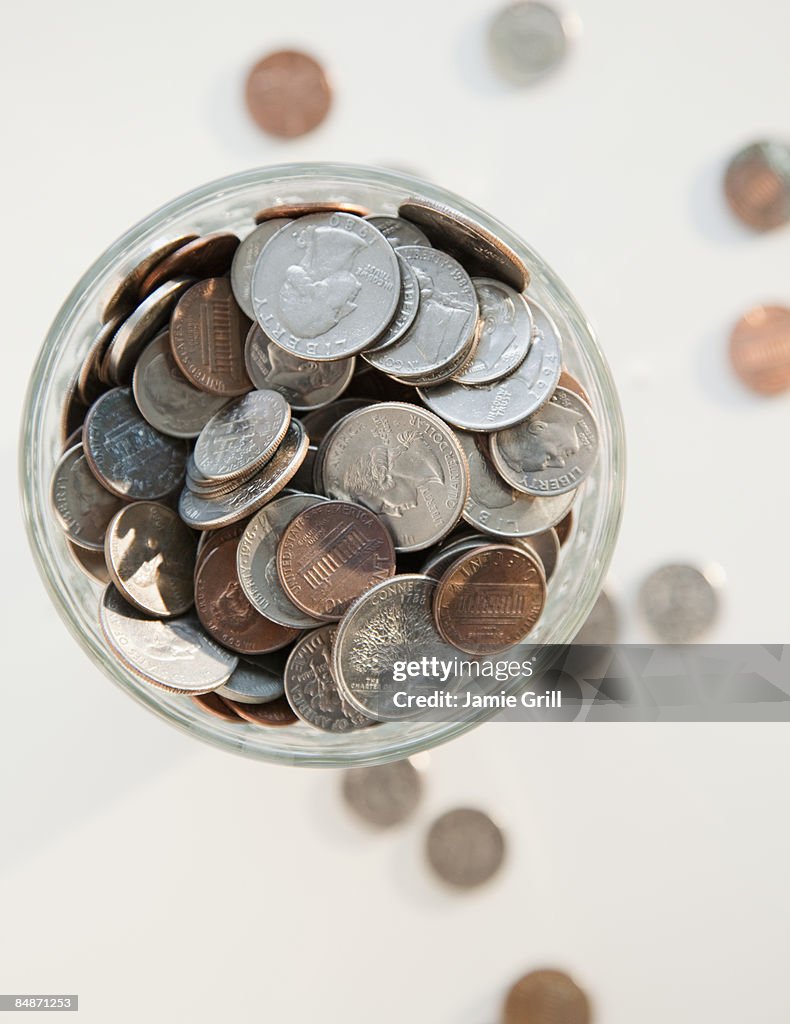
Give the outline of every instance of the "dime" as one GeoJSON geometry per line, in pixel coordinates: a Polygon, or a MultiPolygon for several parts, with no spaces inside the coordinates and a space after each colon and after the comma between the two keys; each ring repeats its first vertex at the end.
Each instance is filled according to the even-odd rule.
{"type": "Polygon", "coordinates": [[[414,717],[421,712],[408,704],[408,696],[435,692],[439,683],[418,677],[409,677],[403,682],[395,682],[394,664],[435,657],[454,660],[458,651],[445,643],[436,630],[431,607],[437,583],[424,575],[397,575],[376,585],[360,597],[344,616],[338,627],[333,650],[333,675],[343,696],[362,713],[376,720],[400,720],[414,717]]]}
{"type": "Polygon", "coordinates": [[[148,618],[123,599],[112,583],[103,592],[100,607],[100,622],[107,642],[121,660],[146,681],[159,688],[172,692],[196,695],[217,689],[227,680],[239,660],[207,635],[192,615],[166,620],[148,618]]]}
{"type": "Polygon", "coordinates": [[[746,313],[735,326],[730,337],[729,354],[732,366],[741,381],[748,387],[762,395],[775,395],[790,388],[790,309],[776,306],[758,306],[746,313]]]}
{"type": "Polygon", "coordinates": [[[591,406],[591,402],[587,393],[581,384],[572,376],[568,372],[563,370],[560,375],[557,386],[573,392],[585,402],[589,406],[591,406]]]}
{"type": "Polygon", "coordinates": [[[536,534],[516,539],[516,545],[525,546],[538,555],[544,572],[547,583],[552,578],[559,559],[560,545],[556,532],[552,528],[536,534]]]}
{"type": "Polygon", "coordinates": [[[546,580],[543,567],[535,553],[524,548],[492,544],[461,555],[445,572],[439,582],[434,601],[434,611],[437,627],[444,640],[459,650],[472,654],[494,654],[506,651],[526,637],[541,616],[546,598],[546,580]]]}
{"type": "Polygon", "coordinates": [[[488,34],[489,51],[496,71],[507,81],[518,86],[529,85],[555,69],[562,63],[566,55],[568,43],[567,32],[561,16],[555,8],[537,0],[517,0],[500,10],[491,21],[488,34]]]}
{"type": "Polygon", "coordinates": [[[340,694],[331,672],[331,653],[336,627],[329,625],[313,631],[299,639],[294,646],[285,668],[285,691],[287,699],[298,717],[310,725],[328,732],[342,733],[372,725],[372,721],[352,707],[340,694]]]}
{"type": "Polygon", "coordinates": [[[478,342],[471,363],[453,377],[459,383],[477,385],[491,383],[509,374],[524,361],[532,341],[533,323],[530,308],[523,296],[501,282],[485,278],[474,278],[473,283],[478,300],[479,312],[478,342]]]}
{"type": "Polygon", "coordinates": [[[379,828],[388,828],[402,823],[414,814],[422,796],[422,778],[411,761],[405,759],[377,766],[353,768],[344,772],[342,782],[342,793],[347,806],[360,820],[379,828]]]}
{"type": "Polygon", "coordinates": [[[255,214],[254,219],[257,225],[275,218],[282,218],[293,219],[319,213],[327,213],[340,212],[362,217],[367,216],[370,212],[367,208],[358,204],[342,201],[312,201],[308,202],[283,202],[264,209],[255,214]]]}
{"type": "Polygon", "coordinates": [[[199,236],[193,233],[183,235],[165,242],[156,242],[150,248],[148,254],[131,269],[115,287],[113,292],[106,302],[101,317],[102,323],[128,315],[138,303],[141,284],[152,268],[171,253],[199,236]]]}
{"type": "Polygon", "coordinates": [[[221,698],[235,714],[250,724],[267,727],[281,727],[291,725],[299,720],[284,696],[268,702],[257,704],[244,703],[223,697],[221,698]]]}
{"type": "Polygon", "coordinates": [[[187,243],[161,261],[146,277],[142,283],[140,290],[141,297],[145,297],[171,279],[182,277],[202,279],[207,278],[220,278],[229,271],[234,255],[241,244],[238,236],[230,232],[216,232],[199,237],[187,243]]]}
{"type": "Polygon", "coordinates": [[[406,260],[398,253],[398,260],[401,277],[401,289],[399,301],[395,314],[390,324],[374,344],[368,347],[365,354],[376,352],[388,347],[401,339],[408,329],[413,325],[419,309],[420,297],[420,290],[416,274],[406,260]]]}
{"type": "Polygon", "coordinates": [[[303,425],[311,440],[317,444],[321,442],[332,427],[349,413],[372,405],[371,399],[363,398],[344,398],[334,402],[329,406],[313,411],[302,417],[303,425]]]}
{"type": "Polygon", "coordinates": [[[433,822],[428,832],[426,842],[426,852],[429,865],[441,880],[455,887],[466,889],[474,888],[490,880],[501,868],[505,855],[505,839],[503,833],[488,815],[481,811],[470,808],[457,808],[446,812],[433,822]]]}
{"type": "Polygon", "coordinates": [[[321,469],[327,497],[363,505],[381,517],[393,536],[396,551],[419,550],[429,546],[448,534],[460,517],[468,495],[468,470],[464,454],[452,430],[436,416],[406,403],[382,403],[353,412],[342,420],[328,441],[321,469]]]}
{"type": "Polygon", "coordinates": [[[183,481],[187,451],[185,441],[168,437],[158,432],[145,421],[134,404],[131,388],[122,387],[111,390],[99,398],[89,411],[84,428],[84,450],[91,469],[105,487],[117,496],[131,500],[158,500],[170,494],[183,481]]]}
{"type": "Polygon", "coordinates": [[[566,493],[577,488],[592,470],[598,453],[599,433],[595,417],[587,405],[575,393],[556,387],[548,403],[522,423],[492,435],[490,445],[491,457],[497,469],[507,482],[523,492],[537,496],[566,493]]]}
{"type": "Polygon", "coordinates": [[[123,317],[118,316],[113,318],[102,325],[97,334],[83,362],[77,378],[77,390],[80,398],[88,407],[106,390],[106,386],[100,375],[100,370],[103,360],[116,332],[123,322],[123,317]]]}
{"type": "Polygon", "coordinates": [[[106,528],[113,516],[123,504],[120,498],[106,490],[99,482],[91,470],[84,453],[83,444],[77,444],[62,455],[55,467],[51,485],[51,499],[54,510],[67,537],[79,547],[96,551],[103,551],[106,528]]]}
{"type": "Polygon", "coordinates": [[[284,681],[282,673],[241,657],[238,666],[227,682],[216,691],[218,695],[240,703],[253,704],[267,703],[282,697],[284,693],[284,681]]]}
{"type": "Polygon", "coordinates": [[[256,390],[230,402],[212,417],[200,433],[194,451],[195,464],[200,472],[218,482],[252,475],[268,461],[285,435],[291,418],[289,403],[278,392],[270,390],[256,390]]]}
{"type": "Polygon", "coordinates": [[[665,642],[677,644],[694,642],[712,627],[719,613],[719,597],[709,577],[701,570],[691,565],[681,564],[669,564],[654,570],[644,581],[640,589],[639,598],[641,609],[649,626],[659,639],[665,642]]]}
{"type": "Polygon", "coordinates": [[[166,330],[150,343],[140,357],[134,371],[132,384],[135,401],[145,420],[158,431],[169,436],[183,438],[196,438],[204,426],[228,401],[226,397],[213,395],[194,387],[181,372],[172,354],[169,334],[166,330]]]}
{"type": "Polygon", "coordinates": [[[202,558],[195,574],[195,606],[199,619],[207,632],[226,647],[239,653],[263,653],[284,647],[298,636],[298,630],[283,627],[260,614],[248,601],[240,585],[236,565],[236,541],[227,541],[202,558]]]}
{"type": "Polygon", "coordinates": [[[290,600],[306,614],[322,620],[338,620],[356,598],[373,585],[395,575],[395,552],[391,535],[381,520],[366,508],[345,501],[326,501],[309,506],[295,516],[283,532],[277,550],[277,569],[281,584],[290,600]]]}
{"type": "Polygon", "coordinates": [[[530,280],[529,272],[523,260],[504,242],[481,225],[445,204],[424,198],[411,198],[399,207],[399,216],[420,226],[433,244],[438,246],[455,256],[466,268],[468,272],[480,276],[501,280],[510,285],[518,292],[524,291],[530,280]]]}
{"type": "Polygon", "coordinates": [[[212,716],[231,723],[238,724],[243,721],[221,698],[217,693],[211,692],[206,694],[195,696],[191,698],[195,704],[212,716]]]}
{"type": "Polygon", "coordinates": [[[501,430],[521,422],[547,402],[556,386],[561,370],[561,345],[559,332],[553,320],[539,304],[528,298],[534,322],[533,340],[526,358],[512,373],[488,385],[468,386],[451,381],[435,387],[417,389],[419,396],[428,407],[448,422],[462,429],[485,432],[501,430]]]}
{"type": "Polygon", "coordinates": [[[502,1024],[591,1024],[591,1008],[587,996],[566,973],[556,970],[542,969],[528,973],[517,981],[508,992],[503,1009],[502,1024]]]}
{"type": "Polygon", "coordinates": [[[248,373],[256,388],[267,388],[280,393],[288,402],[294,411],[307,411],[325,406],[336,400],[349,384],[355,368],[355,356],[326,363],[299,357],[273,343],[255,322],[248,333],[245,348],[245,360],[248,373]]]}
{"type": "MultiPolygon", "coordinates": [[[[553,525],[561,546],[564,546],[568,539],[573,528],[574,522],[574,515],[573,510],[571,507],[562,520],[558,523],[553,525]]],[[[551,499],[534,499],[542,501],[551,499]]]]}
{"type": "Polygon", "coordinates": [[[130,384],[134,366],[142,350],[166,323],[177,300],[191,284],[190,279],[182,277],[164,283],[138,306],[119,327],[111,341],[104,357],[108,377],[115,384],[130,384]]]}
{"type": "Polygon", "coordinates": [[[316,128],[326,117],[331,103],[331,91],[324,69],[314,58],[302,52],[285,50],[272,53],[260,60],[250,71],[246,83],[246,102],[251,117],[264,132],[283,138],[293,138],[307,133],[316,128]]]}
{"type": "Polygon", "coordinates": [[[156,617],[169,617],[185,613],[193,605],[193,572],[195,563],[196,539],[171,508],[154,502],[139,502],[120,508],[109,524],[103,541],[106,563],[117,589],[125,599],[146,614],[156,617]]]}
{"type": "Polygon", "coordinates": [[[250,324],[234,299],[229,281],[225,278],[214,278],[201,281],[191,287],[178,301],[170,322],[170,335],[174,358],[189,381],[201,390],[225,397],[239,396],[252,388],[244,364],[244,343],[250,324]]]}
{"type": "Polygon", "coordinates": [[[248,318],[254,320],[254,310],[252,305],[251,288],[253,270],[261,251],[272,236],[282,227],[291,222],[289,218],[272,218],[254,229],[251,233],[244,238],[234,254],[230,271],[230,278],[232,290],[237,303],[248,318]]]}
{"type": "Polygon", "coordinates": [[[429,247],[431,243],[425,233],[412,223],[399,217],[379,216],[368,216],[368,220],[377,227],[394,248],[405,246],[420,246],[429,247]]]}
{"type": "Polygon", "coordinates": [[[400,274],[395,251],[377,229],[366,220],[346,213],[325,213],[304,217],[279,231],[266,246],[265,258],[256,263],[252,283],[252,300],[257,320],[264,331],[275,343],[301,357],[318,360],[335,360],[355,354],[376,340],[392,320],[400,298],[400,274]]]}
{"type": "Polygon", "coordinates": [[[727,166],[724,181],[724,193],[731,210],[742,223],[756,231],[767,231],[786,224],[790,219],[790,145],[775,141],[761,141],[746,146],[734,155],[727,166]]]}
{"type": "Polygon", "coordinates": [[[111,578],[106,566],[103,550],[99,551],[80,547],[72,542],[67,541],[68,550],[78,568],[86,575],[99,584],[104,585],[110,582],[111,578]]]}
{"type": "Polygon", "coordinates": [[[250,520],[238,545],[237,558],[238,574],[246,597],[258,611],[282,625],[300,629],[316,627],[322,623],[313,616],[305,613],[292,602],[281,584],[277,570],[277,550],[284,531],[296,515],[313,505],[322,503],[326,500],[314,494],[295,494],[281,497],[271,503],[250,520]]]}

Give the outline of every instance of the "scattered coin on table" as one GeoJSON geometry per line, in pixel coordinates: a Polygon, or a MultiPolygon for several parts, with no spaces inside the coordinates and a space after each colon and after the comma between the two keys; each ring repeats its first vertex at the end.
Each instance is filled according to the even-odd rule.
{"type": "Polygon", "coordinates": [[[558,67],[566,56],[568,45],[568,33],[564,19],[555,7],[537,0],[517,0],[500,9],[490,22],[488,37],[489,50],[494,68],[503,79],[517,86],[531,85],[558,67]]]}
{"type": "Polygon", "coordinates": [[[782,226],[790,220],[790,145],[777,140],[753,142],[740,150],[729,160],[724,179],[724,194],[732,212],[744,225],[758,232],[765,232],[782,226]]]}
{"type": "Polygon", "coordinates": [[[656,569],[648,575],[641,585],[639,596],[640,607],[648,625],[657,638],[665,642],[678,644],[695,642],[706,634],[714,624],[720,609],[720,598],[717,590],[706,572],[692,565],[684,564],[667,564],[656,569]]]}
{"type": "Polygon", "coordinates": [[[487,814],[474,808],[457,808],[446,812],[434,821],[430,827],[426,839],[426,851],[428,862],[434,872],[443,882],[460,889],[472,889],[484,884],[496,875],[504,862],[506,850],[505,838],[501,830],[487,814]]]}
{"type": "Polygon", "coordinates": [[[249,113],[261,129],[269,134],[284,138],[292,138],[306,134],[317,127],[327,116],[331,103],[331,91],[324,68],[310,55],[297,51],[285,50],[272,53],[260,60],[250,71],[246,83],[246,100],[249,113]]]}
{"type": "Polygon", "coordinates": [[[790,389],[790,308],[772,305],[754,307],[742,316],[736,324],[730,336],[729,355],[732,367],[743,384],[759,394],[768,396],[778,394],[790,389]]]}
{"type": "Polygon", "coordinates": [[[592,1018],[590,1002],[586,994],[567,973],[554,969],[537,969],[525,975],[513,984],[506,997],[501,1018],[503,1024],[590,1024],[592,1018]]]}
{"type": "Polygon", "coordinates": [[[378,828],[388,828],[401,824],[413,816],[422,797],[423,781],[419,771],[410,760],[404,759],[376,766],[352,768],[344,772],[342,780],[342,794],[348,808],[363,821],[378,828]]]}

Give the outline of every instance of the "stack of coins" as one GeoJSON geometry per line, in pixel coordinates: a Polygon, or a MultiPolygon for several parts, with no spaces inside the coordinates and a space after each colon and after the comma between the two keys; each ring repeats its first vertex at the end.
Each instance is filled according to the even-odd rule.
{"type": "Polygon", "coordinates": [[[424,678],[393,685],[392,665],[439,653],[486,658],[506,651],[532,633],[545,606],[548,586],[573,522],[571,507],[596,458],[599,433],[586,393],[563,368],[560,331],[548,312],[527,293],[529,270],[510,247],[473,220],[432,200],[413,197],[393,217],[330,202],[266,208],[243,240],[229,232],[177,238],[155,247],[116,287],[63,405],[64,450],[51,483],[54,509],[82,569],[107,584],[100,602],[100,620],[108,645],[127,669],[151,685],[186,695],[225,720],[271,726],[301,721],[339,733],[415,714],[393,700],[393,691],[414,689],[424,678]]]}

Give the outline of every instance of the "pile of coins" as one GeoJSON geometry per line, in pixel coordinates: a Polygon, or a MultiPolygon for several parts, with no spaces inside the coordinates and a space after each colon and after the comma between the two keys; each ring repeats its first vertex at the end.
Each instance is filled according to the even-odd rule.
{"type": "Polygon", "coordinates": [[[529,271],[515,251],[470,218],[434,201],[417,197],[401,204],[397,216],[378,216],[351,204],[283,205],[263,210],[244,240],[229,232],[181,237],[156,247],[118,284],[66,399],[63,417],[64,453],[54,469],[53,507],[82,569],[108,583],[100,601],[100,621],[107,643],[127,669],[153,686],[191,697],[206,711],[230,721],[272,726],[301,721],[340,733],[415,714],[393,701],[393,691],[415,688],[423,679],[392,686],[393,663],[438,654],[484,657],[507,651],[532,631],[544,610],[549,582],[572,524],[571,507],[597,456],[599,430],[584,389],[563,369],[561,332],[547,311],[526,293],[529,271]]]}

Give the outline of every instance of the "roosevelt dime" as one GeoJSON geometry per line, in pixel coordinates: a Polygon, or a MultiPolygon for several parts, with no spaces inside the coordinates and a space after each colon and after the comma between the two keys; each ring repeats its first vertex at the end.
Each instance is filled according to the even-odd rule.
{"type": "Polygon", "coordinates": [[[245,345],[245,361],[248,373],[256,388],[273,390],[281,394],[288,402],[294,411],[308,411],[328,405],[336,400],[348,386],[355,369],[355,357],[327,362],[301,358],[273,343],[256,323],[250,328],[245,345]]]}
{"type": "Polygon", "coordinates": [[[530,308],[523,296],[501,282],[485,278],[474,278],[473,283],[478,300],[479,310],[478,342],[471,362],[453,377],[456,382],[478,385],[493,382],[507,375],[519,366],[526,356],[532,341],[533,323],[530,308]]]}
{"type": "Polygon", "coordinates": [[[95,551],[103,551],[106,528],[114,515],[123,505],[122,500],[101,485],[91,470],[84,453],[82,444],[77,444],[62,455],[55,467],[51,485],[51,499],[53,508],[68,538],[79,547],[95,551]]]}
{"type": "Polygon", "coordinates": [[[230,273],[231,285],[235,299],[246,316],[253,320],[255,315],[252,303],[251,290],[252,274],[259,255],[268,241],[278,230],[291,222],[288,218],[273,218],[260,225],[244,238],[233,256],[230,273]]]}
{"type": "Polygon", "coordinates": [[[528,85],[541,78],[561,64],[566,55],[568,42],[566,27],[560,14],[554,7],[536,0],[517,0],[501,9],[491,21],[488,39],[491,56],[497,72],[506,80],[516,85],[528,85]]]}
{"type": "Polygon", "coordinates": [[[372,725],[372,721],[349,704],[340,693],[331,672],[331,654],[336,628],[333,624],[313,631],[296,641],[285,667],[285,694],[292,708],[300,718],[308,724],[328,732],[342,733],[372,725]]]}
{"type": "Polygon", "coordinates": [[[500,869],[504,860],[506,848],[504,834],[487,814],[474,808],[457,808],[446,812],[434,821],[429,830],[426,840],[426,852],[429,865],[441,880],[453,886],[464,889],[474,888],[490,880],[500,869]]]}
{"type": "Polygon", "coordinates": [[[269,460],[286,433],[291,415],[289,404],[278,392],[270,390],[256,390],[230,402],[212,417],[201,432],[196,443],[194,453],[195,464],[200,473],[218,482],[253,474],[269,460]]]}
{"type": "Polygon", "coordinates": [[[431,243],[425,234],[414,224],[399,217],[381,216],[370,216],[366,218],[379,229],[384,236],[394,248],[410,245],[424,246],[429,247],[431,243]]]}

